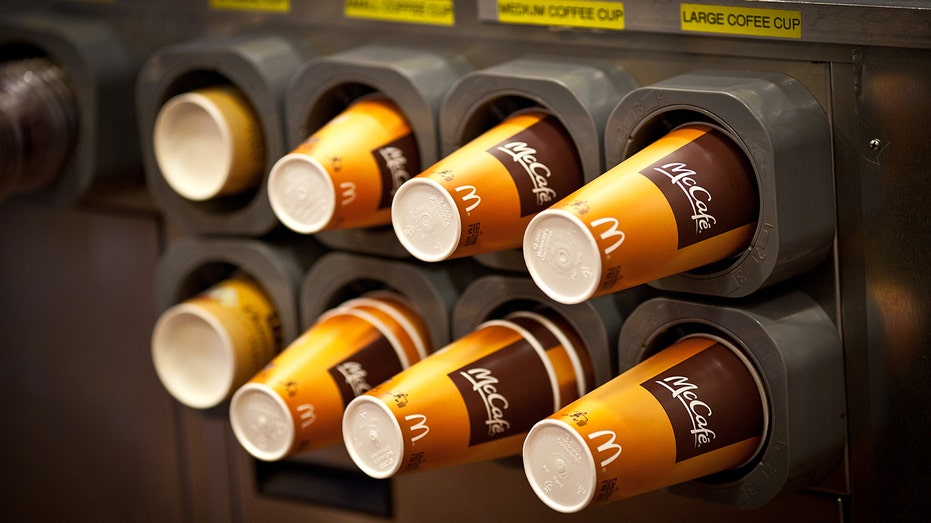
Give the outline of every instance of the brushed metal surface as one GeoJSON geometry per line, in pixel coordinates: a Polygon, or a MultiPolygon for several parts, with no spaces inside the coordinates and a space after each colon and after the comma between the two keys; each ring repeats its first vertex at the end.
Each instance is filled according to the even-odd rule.
{"type": "Polygon", "coordinates": [[[931,370],[931,356],[926,349],[931,330],[928,320],[931,309],[931,280],[927,268],[931,253],[931,216],[927,209],[931,186],[928,174],[931,152],[922,133],[931,120],[931,101],[926,94],[931,90],[931,52],[867,47],[858,55],[859,89],[856,94],[858,125],[842,153],[856,157],[846,158],[860,170],[836,173],[840,220],[838,253],[841,276],[841,299],[848,372],[848,407],[850,421],[851,512],[859,522],[878,517],[912,519],[928,513],[931,503],[923,485],[931,462],[926,439],[931,423],[931,412],[924,393],[931,370]]]}
{"type": "Polygon", "coordinates": [[[0,208],[0,382],[0,397],[4,398],[0,442],[4,456],[0,477],[0,521],[180,521],[185,513],[181,485],[182,470],[177,445],[176,406],[155,377],[148,350],[148,338],[155,316],[152,275],[160,244],[158,224],[154,218],[37,206],[19,202],[9,202],[0,208]]]}
{"type": "MultiPolygon", "coordinates": [[[[931,410],[923,395],[931,367],[928,350],[931,278],[928,274],[931,182],[927,175],[931,154],[924,131],[931,120],[931,9],[924,0],[854,0],[846,3],[721,0],[715,4],[801,10],[809,24],[801,41],[686,35],[678,27],[678,2],[625,1],[630,25],[621,33],[502,25],[494,21],[494,0],[457,1],[455,29],[344,19],[340,0],[292,0],[290,15],[210,10],[207,2],[126,0],[108,3],[49,0],[11,1],[1,11],[47,5],[78,16],[108,16],[143,49],[205,34],[286,26],[303,30],[323,44],[322,51],[368,41],[469,50],[479,67],[525,53],[616,59],[645,85],[704,66],[788,73],[803,83],[825,108],[832,125],[838,226],[833,263],[805,277],[834,311],[844,342],[848,404],[848,450],[844,466],[810,490],[792,489],[761,509],[747,512],[657,492],[566,518],[549,510],[532,494],[519,467],[495,461],[393,479],[395,521],[621,521],[848,521],[918,520],[931,509],[931,497],[924,492],[931,456],[925,440],[931,426],[931,410]]],[[[13,201],[0,208],[0,366],[5,372],[0,391],[8,402],[0,441],[5,448],[0,519],[175,521],[284,520],[385,521],[349,511],[266,496],[256,490],[254,464],[237,446],[221,411],[203,413],[179,408],[161,388],[149,364],[148,339],[155,313],[152,275],[164,235],[151,213],[140,214],[131,194],[97,195],[99,207],[54,208],[13,201]]]]}

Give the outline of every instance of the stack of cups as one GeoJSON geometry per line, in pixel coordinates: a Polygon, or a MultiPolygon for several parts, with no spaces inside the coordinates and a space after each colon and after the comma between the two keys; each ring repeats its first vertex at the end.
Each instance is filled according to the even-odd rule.
{"type": "Polygon", "coordinates": [[[571,137],[556,117],[535,109],[515,114],[454,152],[411,180],[399,189],[391,206],[391,221],[400,243],[418,259],[431,262],[521,247],[523,232],[532,217],[581,186],[584,179],[578,151],[571,137]]]}
{"type": "Polygon", "coordinates": [[[523,241],[523,251],[528,270],[538,287],[554,300],[571,304],[707,265],[734,256],[747,248],[755,232],[760,204],[754,173],[742,149],[723,132],[707,124],[692,124],[676,129],[535,217],[527,227],[523,241]]]}
{"type": "Polygon", "coordinates": [[[503,320],[492,320],[479,325],[475,330],[351,402],[346,408],[342,424],[344,442],[354,462],[371,477],[384,478],[400,473],[503,457],[519,453],[524,434],[535,422],[549,415],[563,405],[581,396],[593,383],[593,373],[587,351],[570,325],[552,311],[514,313],[503,320]]]}
{"type": "Polygon", "coordinates": [[[224,85],[199,89],[175,96],[162,106],[155,120],[153,141],[154,155],[160,171],[166,182],[176,193],[191,201],[203,201],[237,194],[257,188],[264,173],[265,146],[259,119],[242,93],[233,86],[224,85]]]}
{"type": "Polygon", "coordinates": [[[174,398],[191,407],[204,409],[215,406],[228,398],[237,387],[244,383],[276,354],[280,347],[280,323],[272,302],[254,280],[244,276],[237,276],[221,282],[202,293],[168,309],[160,316],[153,329],[151,348],[155,370],[163,385],[174,398]]]}
{"type": "Polygon", "coordinates": [[[386,98],[374,95],[359,99],[317,131],[290,153],[278,160],[270,172],[268,182],[268,195],[274,213],[285,226],[299,233],[310,234],[330,229],[362,228],[389,224],[390,218],[390,203],[399,187],[420,170],[419,150],[413,131],[398,107],[386,98]]]}
{"type": "Polygon", "coordinates": [[[235,393],[230,403],[230,417],[233,430],[241,445],[252,455],[266,461],[278,460],[298,452],[320,448],[339,443],[342,414],[345,406],[356,397],[425,357],[430,346],[428,328],[415,310],[400,296],[392,292],[381,291],[348,301],[320,316],[313,326],[290,345],[235,393]]]}
{"type": "Polygon", "coordinates": [[[27,193],[47,187],[60,175],[71,156],[77,140],[78,113],[75,99],[67,84],[64,71],[44,58],[31,58],[0,64],[0,171],[0,199],[10,192],[27,193]]]}
{"type": "Polygon", "coordinates": [[[768,409],[765,389],[754,367],[740,351],[725,341],[711,336],[699,335],[681,340],[536,424],[529,432],[523,446],[524,470],[534,491],[549,507],[561,512],[576,512],[590,505],[605,503],[742,466],[752,460],[762,447],[768,427],[768,409]]]}

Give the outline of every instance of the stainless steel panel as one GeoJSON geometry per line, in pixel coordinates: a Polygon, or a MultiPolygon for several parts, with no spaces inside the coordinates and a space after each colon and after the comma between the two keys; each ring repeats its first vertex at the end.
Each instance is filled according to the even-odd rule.
{"type": "MultiPolygon", "coordinates": [[[[924,438],[931,427],[931,412],[921,394],[931,370],[928,353],[931,282],[927,272],[931,218],[925,210],[931,187],[926,173],[931,155],[923,130],[931,121],[931,9],[923,0],[828,2],[721,0],[720,5],[801,10],[808,25],[799,41],[683,34],[678,24],[678,2],[624,1],[629,25],[626,31],[569,30],[497,24],[494,0],[456,1],[456,27],[450,28],[345,19],[341,0],[292,0],[290,14],[212,10],[207,2],[122,0],[113,3],[40,0],[6,3],[0,11],[42,5],[80,16],[108,16],[142,50],[209,33],[287,27],[306,32],[328,52],[343,45],[370,42],[470,51],[478,67],[527,53],[567,57],[579,56],[616,60],[646,84],[704,67],[783,72],[802,81],[824,107],[832,124],[838,225],[834,258],[797,284],[814,288],[843,333],[848,401],[848,450],[845,461],[827,479],[786,493],[759,510],[748,512],[657,492],[567,517],[551,512],[532,494],[518,465],[489,462],[393,479],[395,521],[564,521],[673,520],[690,521],[871,521],[923,519],[931,508],[924,481],[931,464],[924,438]]],[[[0,443],[6,452],[0,520],[241,521],[282,520],[385,521],[375,516],[262,494],[256,487],[255,463],[235,444],[222,410],[204,413],[178,407],[157,382],[149,360],[148,337],[156,315],[152,275],[163,235],[150,203],[136,193],[92,195],[92,205],[61,210],[15,200],[0,207],[0,338],[1,392],[8,401],[0,443]]]]}
{"type": "Polygon", "coordinates": [[[153,217],[43,207],[11,201],[0,207],[0,357],[0,395],[5,399],[0,443],[5,457],[0,472],[0,520],[9,521],[180,521],[184,514],[178,439],[177,408],[153,374],[148,353],[148,337],[154,318],[153,270],[160,243],[158,224],[153,217]]]}
{"type": "MultiPolygon", "coordinates": [[[[855,90],[857,124],[850,134],[838,137],[844,166],[857,170],[836,172],[839,203],[839,259],[845,348],[847,356],[850,439],[851,513],[857,521],[900,518],[921,519],[931,507],[925,481],[931,462],[926,439],[931,423],[931,412],[923,395],[931,369],[927,344],[931,334],[928,319],[931,309],[931,281],[927,269],[931,247],[931,219],[926,206],[931,194],[931,180],[928,176],[931,153],[923,133],[931,120],[931,74],[931,52],[867,47],[858,56],[855,90]]],[[[849,122],[853,114],[842,115],[849,122]]]]}

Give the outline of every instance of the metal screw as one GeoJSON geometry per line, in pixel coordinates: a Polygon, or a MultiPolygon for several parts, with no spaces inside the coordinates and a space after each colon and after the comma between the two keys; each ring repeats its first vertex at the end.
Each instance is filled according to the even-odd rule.
{"type": "Polygon", "coordinates": [[[868,145],[871,150],[875,151],[879,149],[881,145],[881,141],[879,139],[875,138],[870,140],[868,145]]]}

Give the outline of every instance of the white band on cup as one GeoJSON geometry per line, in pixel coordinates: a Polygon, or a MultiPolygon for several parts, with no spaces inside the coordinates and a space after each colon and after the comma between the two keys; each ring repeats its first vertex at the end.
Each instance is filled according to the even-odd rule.
{"type": "Polygon", "coordinates": [[[391,208],[392,225],[400,243],[414,256],[422,261],[433,262],[445,260],[453,254],[458,246],[461,234],[461,220],[456,202],[443,186],[435,181],[426,178],[414,177],[401,185],[393,198],[391,208]]]}
{"type": "Polygon", "coordinates": [[[380,320],[375,316],[362,310],[345,307],[340,306],[325,313],[318,318],[318,323],[333,316],[342,315],[354,316],[370,324],[382,335],[387,339],[394,350],[400,362],[402,369],[408,368],[411,363],[400,341],[390,329],[380,320]]]}
{"type": "MultiPolygon", "coordinates": [[[[371,293],[362,297],[349,300],[340,305],[340,308],[346,307],[350,308],[356,305],[367,306],[371,307],[383,312],[397,322],[408,335],[414,345],[420,360],[427,356],[427,348],[426,343],[420,331],[405,315],[392,305],[378,299],[378,293],[371,293]]],[[[400,297],[392,293],[387,295],[387,299],[401,301],[400,297]]]]}
{"type": "Polygon", "coordinates": [[[479,325],[476,330],[482,329],[487,326],[498,326],[510,329],[516,332],[534,349],[545,369],[550,382],[551,389],[553,396],[553,406],[552,411],[555,412],[562,407],[562,399],[557,374],[543,346],[532,333],[515,323],[505,320],[489,320],[479,325]]]}
{"type": "Polygon", "coordinates": [[[593,296],[601,283],[602,262],[598,244],[588,226],[573,214],[560,209],[548,209],[542,211],[533,218],[526,229],[523,240],[523,253],[527,268],[534,282],[543,292],[556,301],[566,304],[577,304],[585,301],[593,296]]]}
{"type": "Polygon", "coordinates": [[[294,420],[289,407],[276,391],[267,385],[249,382],[240,387],[231,399],[229,415],[233,431],[240,444],[254,457],[267,461],[275,461],[287,456],[295,441],[294,420]]]}
{"type": "Polygon", "coordinates": [[[267,191],[272,210],[281,222],[290,229],[302,234],[312,234],[323,230],[333,218],[336,208],[336,193],[330,173],[315,159],[305,154],[291,153],[280,158],[272,168],[268,176],[267,191]]]}
{"type": "Polygon", "coordinates": [[[528,311],[519,311],[508,315],[505,319],[513,317],[522,317],[530,319],[541,324],[554,335],[565,350],[572,365],[576,380],[577,391],[580,398],[588,391],[588,386],[585,374],[585,370],[581,360],[578,355],[578,350],[560,327],[544,316],[534,312],[528,311]]]}

